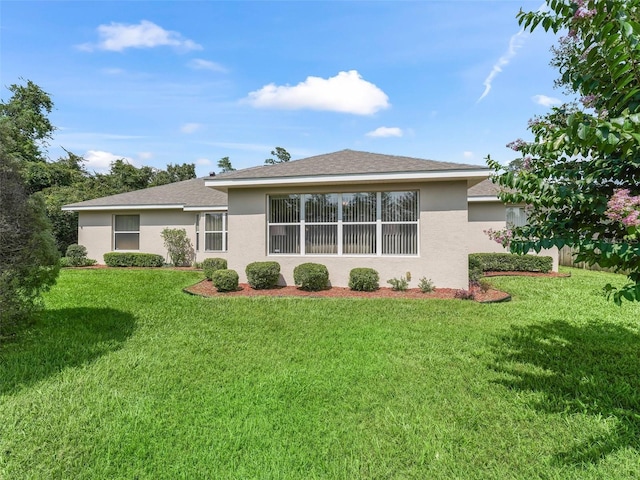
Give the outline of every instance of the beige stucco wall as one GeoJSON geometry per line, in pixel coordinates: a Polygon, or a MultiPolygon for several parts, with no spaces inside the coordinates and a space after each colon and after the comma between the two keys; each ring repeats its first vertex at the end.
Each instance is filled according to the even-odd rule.
{"type": "MultiPolygon", "coordinates": [[[[470,202],[468,210],[468,231],[469,253],[508,253],[508,250],[498,243],[488,237],[485,231],[490,229],[499,230],[506,228],[506,214],[505,205],[498,201],[492,202],[470,202]]],[[[555,248],[542,250],[538,255],[551,256],[553,260],[553,270],[557,272],[559,258],[558,249],[554,247],[555,248]]],[[[530,254],[537,254],[531,250],[530,254]]]]}
{"type": "MultiPolygon", "coordinates": [[[[104,263],[103,257],[105,253],[113,251],[113,219],[115,215],[125,215],[140,214],[140,243],[138,252],[161,254],[168,260],[167,251],[160,233],[165,228],[181,228],[185,229],[194,249],[196,245],[196,233],[195,228],[196,212],[186,212],[179,210],[153,210],[145,211],[79,212],[78,244],[86,246],[89,258],[96,259],[100,264],[104,263]]],[[[196,261],[209,257],[217,257],[226,258],[226,252],[204,252],[204,215],[200,215],[201,249],[196,254],[196,261]]]]}
{"type": "Polygon", "coordinates": [[[380,273],[381,285],[385,286],[388,279],[403,276],[410,271],[412,279],[409,286],[415,287],[422,276],[431,279],[437,287],[464,288],[468,287],[467,258],[467,186],[465,181],[457,182],[436,182],[417,184],[400,184],[385,188],[378,185],[350,185],[339,188],[253,189],[230,189],[228,193],[229,221],[229,241],[228,258],[229,268],[235,269],[239,273],[241,281],[246,281],[245,267],[250,262],[272,260],[280,262],[282,275],[281,283],[293,285],[293,268],[304,262],[322,263],[328,268],[332,285],[347,286],[350,269],[358,267],[368,267],[376,269],[380,273]],[[420,201],[420,239],[418,256],[383,256],[267,255],[266,211],[268,194],[292,193],[380,191],[378,190],[418,190],[420,201]]]}

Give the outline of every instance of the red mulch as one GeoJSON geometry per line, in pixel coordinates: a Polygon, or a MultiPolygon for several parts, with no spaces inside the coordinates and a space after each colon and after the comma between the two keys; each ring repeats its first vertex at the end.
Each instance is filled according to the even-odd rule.
{"type": "MultiPolygon", "coordinates": [[[[321,291],[313,292],[304,291],[294,286],[279,286],[272,289],[254,290],[247,284],[240,284],[238,291],[222,293],[217,292],[211,281],[204,280],[199,283],[185,289],[189,293],[206,297],[253,296],[287,297],[354,298],[387,298],[410,299],[455,299],[457,289],[438,288],[429,293],[423,293],[418,289],[409,289],[403,292],[393,290],[389,288],[380,288],[373,292],[358,292],[345,287],[332,287],[321,291]]],[[[474,299],[479,302],[498,302],[510,299],[510,294],[493,289],[483,292],[477,288],[474,292],[474,299]]]]}

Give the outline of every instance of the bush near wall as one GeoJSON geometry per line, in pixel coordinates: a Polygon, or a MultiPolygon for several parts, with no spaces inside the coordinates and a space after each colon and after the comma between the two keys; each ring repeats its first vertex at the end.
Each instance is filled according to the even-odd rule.
{"type": "Polygon", "coordinates": [[[162,267],[164,264],[164,257],[161,255],[146,253],[108,252],[103,257],[106,265],[113,267],[162,267]]]}
{"type": "Polygon", "coordinates": [[[310,262],[301,264],[295,267],[293,272],[295,285],[299,286],[302,290],[311,291],[319,291],[324,289],[328,286],[329,278],[329,274],[325,265],[310,262]]]}
{"type": "Polygon", "coordinates": [[[253,289],[267,289],[276,287],[277,285],[280,273],[280,266],[278,262],[272,261],[268,261],[266,262],[255,262],[248,264],[245,270],[248,283],[253,289]]]}
{"type": "Polygon", "coordinates": [[[223,270],[227,269],[227,261],[222,258],[207,258],[202,261],[201,266],[204,274],[208,280],[212,280],[213,273],[219,270],[223,270]]]}
{"type": "Polygon", "coordinates": [[[536,272],[549,273],[553,267],[553,262],[552,257],[547,256],[525,255],[519,255],[503,253],[475,253],[469,255],[469,265],[470,279],[472,274],[472,268],[475,272],[479,268],[482,272],[491,271],[513,271],[536,272]]]}
{"type": "Polygon", "coordinates": [[[229,292],[238,290],[239,281],[239,277],[238,273],[234,270],[226,269],[218,269],[212,273],[212,283],[216,288],[218,292],[229,292]]]}
{"type": "Polygon", "coordinates": [[[379,274],[375,269],[362,267],[364,268],[355,268],[350,271],[349,280],[348,284],[350,289],[356,291],[374,291],[379,289],[379,274]]]}

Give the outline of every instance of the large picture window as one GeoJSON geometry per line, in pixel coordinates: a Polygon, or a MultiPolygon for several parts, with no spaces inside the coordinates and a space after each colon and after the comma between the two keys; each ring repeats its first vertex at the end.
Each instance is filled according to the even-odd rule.
{"type": "Polygon", "coordinates": [[[527,225],[528,221],[526,212],[525,207],[519,207],[511,206],[506,208],[506,223],[509,228],[517,227],[521,227],[527,225]]]}
{"type": "Polygon", "coordinates": [[[205,213],[205,251],[227,251],[227,213],[205,213]]]}
{"type": "Polygon", "coordinates": [[[399,192],[370,192],[278,195],[270,196],[268,203],[268,254],[332,255],[418,255],[418,193],[414,191],[401,191],[399,192]]]}
{"type": "Polygon", "coordinates": [[[139,250],[140,226],[140,219],[139,215],[114,215],[114,250],[139,250]]]}

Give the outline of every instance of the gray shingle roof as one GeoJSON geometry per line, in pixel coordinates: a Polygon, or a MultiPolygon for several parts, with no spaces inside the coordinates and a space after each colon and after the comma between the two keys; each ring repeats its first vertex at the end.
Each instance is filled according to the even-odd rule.
{"type": "Polygon", "coordinates": [[[198,178],[169,184],[95,199],[76,203],[64,206],[69,208],[78,207],[103,207],[112,206],[117,207],[135,205],[181,205],[185,207],[196,207],[227,206],[227,194],[204,186],[204,178],[198,178]]]}
{"type": "Polygon", "coordinates": [[[486,179],[468,189],[468,197],[480,197],[497,196],[499,191],[500,187],[492,182],[491,179],[486,179]]]}
{"type": "Polygon", "coordinates": [[[325,154],[273,165],[254,167],[226,173],[220,176],[207,179],[207,181],[241,179],[259,179],[283,177],[307,177],[311,176],[390,173],[395,173],[458,170],[489,170],[483,166],[421,159],[408,157],[348,150],[325,154]]]}

